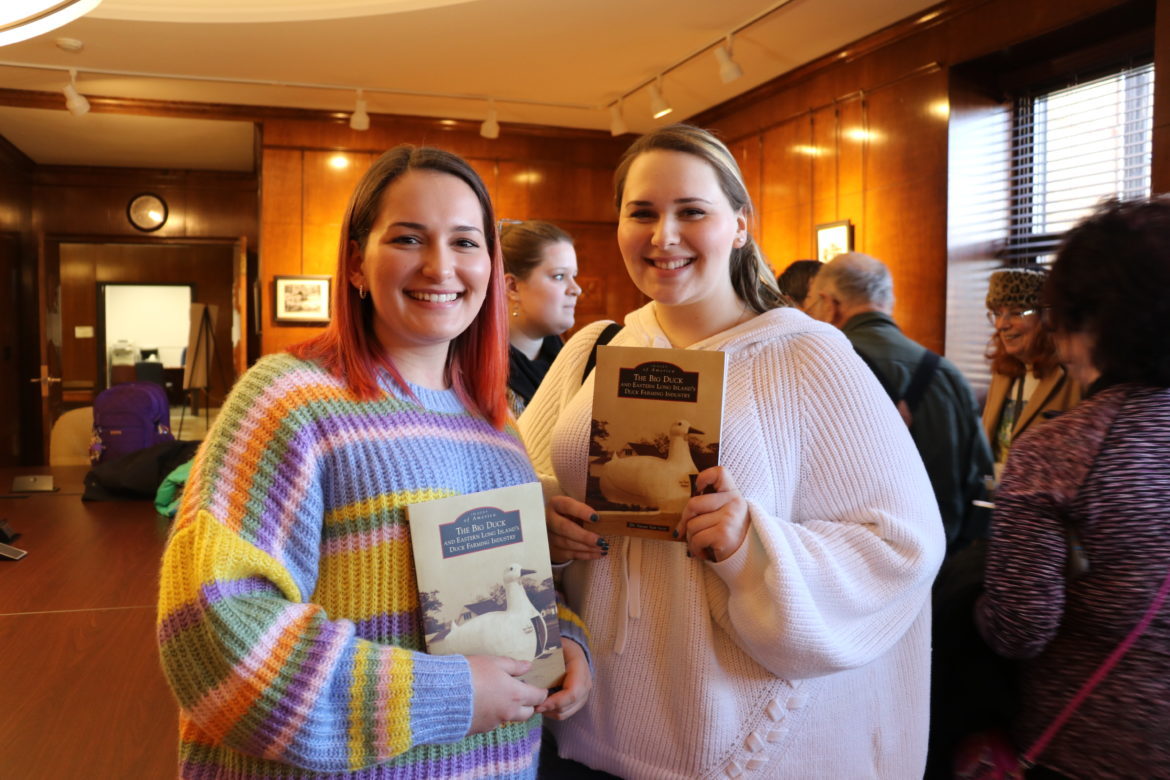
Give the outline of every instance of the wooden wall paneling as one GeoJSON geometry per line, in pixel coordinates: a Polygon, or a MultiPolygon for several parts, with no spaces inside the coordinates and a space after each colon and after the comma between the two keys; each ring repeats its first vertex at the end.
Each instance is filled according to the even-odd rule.
{"type": "Polygon", "coordinates": [[[213,184],[188,186],[162,185],[146,179],[136,182],[113,181],[109,186],[35,184],[34,189],[35,209],[43,230],[47,235],[90,235],[131,236],[137,239],[194,239],[198,237],[228,237],[234,235],[256,236],[257,190],[254,180],[242,185],[234,181],[221,187],[213,184]],[[147,235],[133,228],[126,216],[126,208],[132,196],[144,192],[153,192],[163,197],[167,204],[167,219],[164,226],[147,235]]]}
{"type": "Polygon", "coordinates": [[[319,224],[305,224],[302,229],[303,252],[299,269],[292,275],[331,275],[336,273],[341,234],[341,222],[319,224]]]}
{"type": "Polygon", "coordinates": [[[534,163],[529,166],[530,215],[534,218],[556,221],[605,221],[614,219],[615,211],[613,204],[613,171],[601,168],[551,163],[534,163]]]}
{"type": "Polygon", "coordinates": [[[1157,0],[1155,28],[1155,68],[1154,127],[1151,188],[1154,193],[1170,193],[1170,0],[1157,0]]]}
{"type": "Polygon", "coordinates": [[[84,244],[62,244],[59,249],[63,333],[62,338],[62,371],[63,389],[72,390],[92,391],[100,387],[98,371],[96,273],[95,261],[84,244]],[[90,328],[93,336],[78,339],[75,332],[78,326],[90,328]]]}
{"type": "Polygon", "coordinates": [[[1160,127],[1154,127],[1152,137],[1153,148],[1151,178],[1151,192],[1158,194],[1170,193],[1170,125],[1160,127]]]}
{"type": "Polygon", "coordinates": [[[0,230],[3,234],[0,238],[0,308],[0,333],[4,334],[0,344],[0,401],[11,413],[0,419],[0,465],[15,465],[22,461],[24,453],[34,450],[41,433],[36,416],[40,405],[39,388],[27,380],[37,375],[38,351],[33,335],[38,332],[37,292],[34,286],[36,256],[33,246],[32,174],[35,164],[25,155],[0,135],[0,230]]]}
{"type": "MultiPolygon", "coordinates": [[[[614,138],[607,132],[564,130],[552,128],[531,128],[532,132],[516,137],[508,125],[503,125],[500,140],[514,138],[520,143],[510,157],[514,159],[532,159],[556,161],[569,165],[607,168],[612,171],[616,166],[621,156],[634,140],[635,136],[627,135],[614,138]]],[[[496,151],[495,156],[504,160],[507,155],[496,151]]]]}
{"type": "Polygon", "coordinates": [[[867,95],[868,126],[869,134],[865,176],[867,187],[883,187],[893,183],[922,179],[945,179],[947,168],[947,120],[945,115],[932,111],[932,106],[945,105],[947,100],[947,76],[941,70],[905,79],[867,95]]]}
{"type": "MultiPolygon", "coordinates": [[[[837,194],[840,165],[839,153],[842,129],[837,105],[833,104],[811,112],[809,120],[810,139],[809,143],[811,179],[810,190],[811,197],[816,200],[828,199],[831,203],[837,194]]],[[[826,214],[813,212],[813,222],[831,221],[837,218],[834,207],[826,214]]]]}
{"type": "Polygon", "coordinates": [[[192,186],[185,190],[186,205],[184,210],[186,219],[186,230],[184,235],[189,238],[213,238],[246,237],[253,246],[258,238],[259,214],[259,184],[252,181],[238,186],[226,187],[192,186]]]}
{"type": "Polygon", "coordinates": [[[302,189],[303,155],[299,152],[269,149],[263,152],[264,165],[262,181],[261,208],[260,268],[265,280],[276,274],[295,274],[300,272],[302,251],[303,195],[302,189]]]}
{"type": "Polygon", "coordinates": [[[372,162],[370,154],[335,152],[305,151],[303,155],[303,178],[301,183],[303,195],[303,222],[307,225],[340,224],[350,195],[372,162]],[[338,167],[334,161],[345,161],[344,167],[338,167]]]}
{"type": "MultiPolygon", "coordinates": [[[[304,153],[302,193],[303,197],[302,245],[299,270],[295,274],[330,275],[336,272],[342,222],[350,195],[373,161],[373,155],[362,153],[328,153],[308,151],[304,153]],[[345,168],[334,167],[332,161],[339,157],[346,159],[348,164],[345,168]]],[[[307,328],[306,337],[317,331],[316,325],[307,328]]]]}
{"type": "Polygon", "coordinates": [[[303,245],[303,151],[265,148],[262,153],[261,200],[261,229],[258,280],[260,305],[264,314],[260,318],[262,354],[277,352],[305,337],[305,328],[286,328],[274,324],[273,277],[277,275],[295,275],[301,273],[303,245]]]}
{"type": "Polygon", "coordinates": [[[894,316],[908,336],[936,351],[942,352],[945,338],[946,216],[945,181],[918,180],[873,188],[867,192],[864,221],[867,227],[865,251],[881,260],[889,267],[894,281],[896,301],[894,316]]]}
{"type": "Polygon", "coordinates": [[[492,161],[492,170],[495,187],[493,194],[493,205],[498,219],[510,219],[523,220],[532,216],[530,182],[531,175],[530,164],[515,161],[492,161]]]}
{"type": "Polygon", "coordinates": [[[45,234],[53,236],[122,236],[137,239],[204,238],[225,238],[244,235],[255,241],[257,233],[258,205],[258,186],[254,176],[216,176],[199,172],[184,172],[170,177],[147,171],[121,172],[115,169],[59,169],[45,173],[38,171],[33,190],[35,211],[45,234]],[[128,222],[126,209],[131,197],[145,191],[153,192],[164,198],[168,205],[168,220],[159,230],[147,234],[137,230],[128,222]]]}
{"type": "Polygon", "coordinates": [[[500,180],[497,161],[489,159],[473,159],[466,160],[483,182],[487,190],[498,220],[500,216],[497,201],[500,190],[500,180]]]}
{"type": "Polygon", "coordinates": [[[973,3],[939,29],[945,36],[947,47],[945,57],[947,62],[959,63],[1012,46],[1023,44],[1036,37],[1116,7],[1128,4],[1130,0],[1067,0],[1057,3],[1034,0],[1023,2],[1016,0],[990,0],[989,2],[973,3]]]}
{"type": "MultiPolygon", "coordinates": [[[[301,259],[303,240],[301,223],[265,222],[263,233],[264,244],[261,250],[261,273],[266,280],[270,281],[273,275],[293,275],[301,273],[301,259]]],[[[271,318],[272,312],[269,300],[265,299],[263,311],[265,321],[271,318]]]]}
{"type": "Polygon", "coordinates": [[[784,208],[769,208],[765,211],[763,224],[767,238],[761,247],[767,260],[777,275],[795,260],[809,258],[811,254],[812,230],[810,226],[810,204],[805,203],[800,205],[784,208]]]}
{"type": "MultiPolygon", "coordinates": [[[[837,191],[841,196],[861,194],[864,190],[866,185],[864,168],[866,155],[868,151],[866,134],[869,125],[868,112],[864,98],[860,96],[837,103],[841,134],[838,148],[837,191]]],[[[850,218],[850,212],[843,207],[839,211],[841,219],[850,218]]]]}
{"type": "Polygon", "coordinates": [[[20,464],[22,431],[24,416],[20,413],[22,393],[27,393],[29,375],[23,368],[23,354],[37,330],[25,328],[21,318],[22,307],[19,281],[22,267],[22,236],[17,231],[0,231],[0,407],[6,412],[0,419],[0,467],[12,466],[20,464]]]}
{"type": "Polygon", "coordinates": [[[945,117],[930,107],[947,101],[947,81],[944,72],[934,71],[905,79],[866,95],[869,134],[865,171],[865,214],[861,231],[866,251],[887,263],[894,278],[897,303],[895,315],[907,334],[939,352],[943,349],[945,328],[947,135],[945,117]]]}
{"type": "Polygon", "coordinates": [[[588,323],[602,319],[623,320],[625,314],[643,305],[647,299],[630,280],[616,242],[616,222],[601,223],[561,223],[562,227],[573,236],[578,260],[578,280],[584,291],[577,307],[577,315],[573,332],[588,323]]]}
{"type": "MultiPolygon", "coordinates": [[[[726,141],[737,142],[770,130],[780,125],[794,121],[818,103],[808,82],[793,83],[788,89],[769,92],[766,98],[741,102],[735,99],[724,104],[728,109],[722,110],[718,107],[698,115],[689,121],[714,130],[726,141]]],[[[818,102],[830,102],[834,96],[818,102]]]]}
{"type": "Polygon", "coordinates": [[[539,159],[586,165],[613,166],[632,138],[613,138],[606,132],[517,125],[503,122],[500,138],[492,140],[479,136],[480,123],[464,120],[441,120],[417,117],[396,117],[373,113],[369,131],[358,133],[351,131],[343,120],[330,122],[308,119],[265,119],[263,123],[264,146],[303,149],[359,150],[379,154],[400,143],[433,146],[451,151],[465,158],[512,160],[539,159]]]}
{"type": "Polygon", "coordinates": [[[813,226],[842,219],[839,208],[839,184],[842,161],[840,157],[843,130],[838,105],[834,104],[811,112],[809,121],[810,139],[809,143],[811,179],[810,187],[811,211],[810,219],[813,226]]]}
{"type": "Polygon", "coordinates": [[[794,260],[809,257],[813,249],[811,203],[813,157],[807,153],[812,139],[808,116],[803,116],[774,128],[763,135],[761,150],[763,162],[763,177],[760,202],[762,248],[775,270],[781,271],[794,260]]]}
{"type": "Polygon", "coordinates": [[[757,241],[761,240],[760,211],[761,204],[762,166],[761,141],[760,136],[754,136],[729,144],[729,149],[737,162],[744,180],[745,186],[754,208],[754,222],[751,226],[752,234],[757,241]]]}
{"type": "Polygon", "coordinates": [[[34,163],[26,155],[0,135],[0,231],[22,234],[31,230],[32,216],[32,192],[31,185],[34,163]]]}
{"type": "Polygon", "coordinates": [[[303,153],[298,150],[274,149],[264,149],[262,156],[261,197],[262,225],[275,224],[300,224],[302,217],[302,195],[303,153]]]}
{"type": "Polygon", "coordinates": [[[849,193],[843,192],[838,195],[836,202],[837,211],[840,219],[848,219],[851,223],[853,231],[853,251],[868,253],[867,244],[867,222],[865,218],[866,208],[866,193],[862,191],[849,193]]]}

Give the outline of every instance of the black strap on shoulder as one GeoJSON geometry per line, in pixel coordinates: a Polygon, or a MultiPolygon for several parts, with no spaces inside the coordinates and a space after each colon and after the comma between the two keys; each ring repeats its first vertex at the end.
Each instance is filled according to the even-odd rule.
{"type": "Polygon", "coordinates": [[[581,379],[582,385],[596,364],[597,347],[608,344],[617,333],[622,329],[622,325],[616,322],[611,322],[602,330],[593,346],[587,359],[581,379]]]}
{"type": "Polygon", "coordinates": [[[913,413],[929,385],[940,362],[940,356],[927,348],[916,367],[905,392],[899,397],[896,389],[872,359],[862,351],[855,347],[855,351],[871,370],[893,402],[900,407],[904,406],[903,417],[909,426],[913,413]]]}
{"type": "Polygon", "coordinates": [[[874,361],[862,351],[854,347],[856,353],[870,369],[893,402],[896,403],[900,400],[896,395],[896,389],[891,386],[886,376],[879,369],[874,361]]]}
{"type": "Polygon", "coordinates": [[[911,412],[915,410],[931,381],[940,361],[940,356],[928,348],[923,355],[912,377],[908,387],[902,398],[911,412]]]}

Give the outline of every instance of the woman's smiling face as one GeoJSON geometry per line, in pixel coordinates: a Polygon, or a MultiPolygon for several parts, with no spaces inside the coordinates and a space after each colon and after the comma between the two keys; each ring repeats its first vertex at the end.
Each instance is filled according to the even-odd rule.
{"type": "Polygon", "coordinates": [[[646,295],[661,305],[695,307],[699,316],[706,307],[740,307],[731,281],[730,258],[732,249],[746,240],[747,221],[743,211],[733,210],[720,185],[714,168],[701,158],[681,151],[653,150],[639,155],[630,165],[624,185],[619,217],[618,244],[632,281],[646,295]]]}
{"type": "Polygon", "coordinates": [[[367,288],[374,307],[374,333],[391,358],[410,352],[445,356],[450,341],[465,331],[482,308],[491,272],[491,260],[486,244],[483,212],[474,191],[456,176],[428,170],[410,170],[388,186],[382,196],[379,211],[364,248],[351,244],[351,282],[367,288]]]}
{"type": "Polygon", "coordinates": [[[1042,326],[1038,314],[1031,309],[1029,314],[1021,314],[1019,310],[1005,309],[991,312],[996,333],[1007,354],[1025,363],[1032,363],[1032,353],[1037,333],[1042,326]]]}

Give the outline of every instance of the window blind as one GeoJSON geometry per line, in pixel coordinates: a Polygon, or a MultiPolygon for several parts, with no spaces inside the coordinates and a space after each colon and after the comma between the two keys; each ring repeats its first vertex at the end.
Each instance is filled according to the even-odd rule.
{"type": "Polygon", "coordinates": [[[1129,198],[1149,196],[1152,145],[1154,64],[1145,63],[1056,90],[1021,95],[1015,102],[1011,158],[1009,233],[1002,259],[1008,264],[1050,261],[1064,232],[1089,213],[1100,200],[1108,197],[1129,198]]]}

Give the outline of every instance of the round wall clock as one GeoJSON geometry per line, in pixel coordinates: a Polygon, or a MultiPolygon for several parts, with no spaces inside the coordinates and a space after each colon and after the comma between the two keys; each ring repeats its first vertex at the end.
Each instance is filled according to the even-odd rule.
{"type": "Polygon", "coordinates": [[[165,224],[168,217],[168,208],[165,201],[161,196],[151,193],[140,193],[131,198],[127,207],[127,216],[132,226],[140,231],[151,232],[159,229],[165,224]]]}

